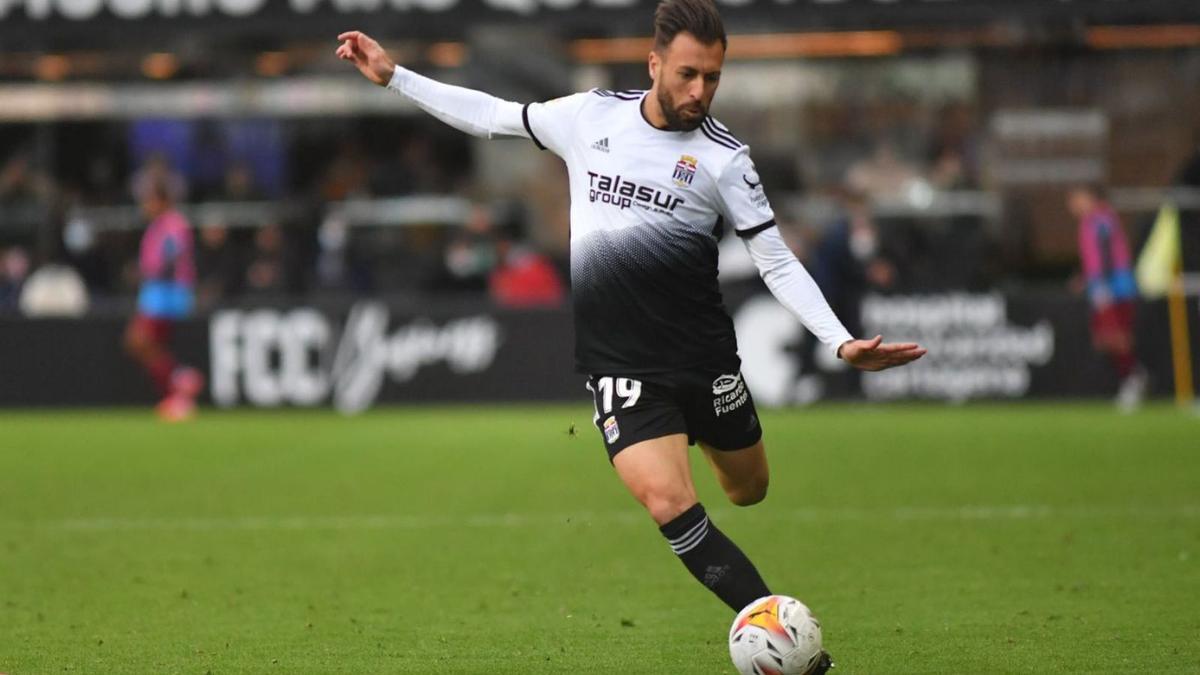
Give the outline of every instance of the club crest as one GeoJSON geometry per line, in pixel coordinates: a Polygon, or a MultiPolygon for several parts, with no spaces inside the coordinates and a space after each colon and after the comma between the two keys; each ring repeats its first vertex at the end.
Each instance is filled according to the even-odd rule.
{"type": "Polygon", "coordinates": [[[695,175],[698,161],[696,158],[688,155],[682,155],[675,166],[673,177],[674,182],[681,187],[689,187],[691,184],[695,175]]]}
{"type": "Polygon", "coordinates": [[[603,422],[603,432],[606,440],[610,445],[619,439],[620,433],[619,427],[616,419],[612,415],[603,422]]]}

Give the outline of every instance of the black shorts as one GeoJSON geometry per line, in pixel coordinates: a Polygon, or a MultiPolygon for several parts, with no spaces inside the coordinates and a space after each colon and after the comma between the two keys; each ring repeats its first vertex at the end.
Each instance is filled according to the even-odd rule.
{"type": "Polygon", "coordinates": [[[601,433],[611,460],[620,451],[635,443],[677,433],[687,434],[689,445],[699,441],[718,450],[728,451],[739,450],[753,445],[761,439],[762,431],[751,395],[739,371],[729,374],[703,370],[688,370],[666,373],[630,376],[590,375],[587,386],[593,395],[595,411],[594,423],[601,433]]]}

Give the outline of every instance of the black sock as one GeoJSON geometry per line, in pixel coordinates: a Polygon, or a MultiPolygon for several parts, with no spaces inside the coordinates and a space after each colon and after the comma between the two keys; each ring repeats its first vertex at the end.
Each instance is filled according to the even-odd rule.
{"type": "Polygon", "coordinates": [[[697,503],[659,529],[691,574],[737,613],[754,600],[771,594],[753,564],[735,544],[710,522],[702,505],[697,503]]]}

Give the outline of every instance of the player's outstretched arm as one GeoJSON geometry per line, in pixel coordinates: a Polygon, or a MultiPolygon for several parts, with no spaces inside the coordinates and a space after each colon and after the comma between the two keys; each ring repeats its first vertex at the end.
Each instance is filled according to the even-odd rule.
{"type": "Polygon", "coordinates": [[[867,371],[878,371],[911,363],[926,354],[927,350],[914,343],[882,343],[882,336],[876,336],[869,340],[854,339],[840,345],[838,353],[842,359],[859,369],[867,371]]]}
{"type": "Polygon", "coordinates": [[[854,339],[831,309],[817,285],[786,244],[775,226],[746,238],[746,245],[764,281],[775,297],[786,307],[819,339],[831,348],[843,360],[861,370],[876,371],[906,364],[923,356],[927,351],[914,343],[884,344],[880,336],[867,340],[854,339]]]}
{"type": "Polygon", "coordinates": [[[337,36],[341,44],[336,51],[338,57],[352,63],[368,79],[378,85],[387,87],[408,99],[427,112],[451,126],[474,136],[489,138],[498,135],[530,137],[524,122],[520,104],[503,100],[482,92],[438,82],[396,65],[377,41],[358,31],[348,31],[337,36]]]}

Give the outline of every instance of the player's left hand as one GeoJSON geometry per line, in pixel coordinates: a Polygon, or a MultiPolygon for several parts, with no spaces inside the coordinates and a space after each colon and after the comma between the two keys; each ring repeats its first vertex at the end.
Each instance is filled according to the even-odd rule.
{"type": "Polygon", "coordinates": [[[845,343],[839,348],[839,356],[848,363],[862,371],[878,371],[907,364],[920,358],[928,351],[915,343],[882,343],[882,336],[877,336],[869,340],[852,340],[845,343]]]}

